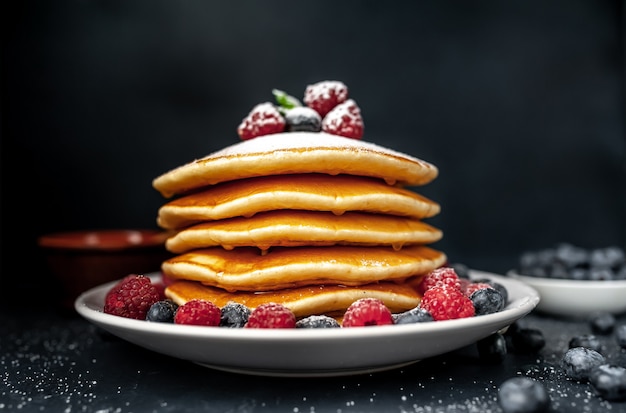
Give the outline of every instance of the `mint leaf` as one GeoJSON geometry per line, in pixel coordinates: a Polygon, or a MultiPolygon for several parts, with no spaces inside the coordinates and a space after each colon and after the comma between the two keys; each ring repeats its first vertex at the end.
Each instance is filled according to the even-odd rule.
{"type": "Polygon", "coordinates": [[[302,106],[301,102],[299,100],[283,91],[277,89],[273,89],[272,92],[279,106],[279,111],[281,108],[286,109],[293,109],[291,108],[302,106]]]}

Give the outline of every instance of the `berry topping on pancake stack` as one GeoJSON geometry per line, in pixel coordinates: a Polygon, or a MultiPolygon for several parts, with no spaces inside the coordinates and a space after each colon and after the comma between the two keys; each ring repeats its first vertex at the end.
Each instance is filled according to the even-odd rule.
{"type": "Polygon", "coordinates": [[[390,315],[378,308],[383,304],[393,315],[417,308],[424,293],[417,288],[422,277],[446,263],[446,255],[428,245],[441,239],[443,232],[424,221],[440,212],[439,204],[407,188],[428,184],[437,177],[438,169],[427,161],[366,141],[360,109],[343,82],[323,81],[306,87],[302,101],[280,90],[273,90],[275,103],[263,102],[253,107],[237,128],[239,142],[178,167],[156,178],[152,186],[169,200],[158,210],[157,224],[173,232],[165,245],[175,256],[162,263],[162,271],[169,281],[164,294],[178,306],[200,299],[209,301],[221,308],[236,302],[251,310],[271,304],[284,307],[293,313],[297,321],[333,317],[339,321],[354,302],[372,303],[358,317],[352,315],[347,324],[383,324],[393,322],[390,315]],[[373,322],[362,314],[376,314],[373,322]]]}
{"type": "Polygon", "coordinates": [[[306,87],[304,99],[305,106],[296,98],[280,90],[273,89],[276,104],[266,102],[256,105],[242,121],[237,130],[241,139],[246,140],[261,136],[288,131],[293,132],[299,131],[316,132],[321,131],[340,136],[357,139],[363,138],[363,122],[359,108],[353,99],[348,99],[348,88],[340,81],[323,81],[306,87]]]}

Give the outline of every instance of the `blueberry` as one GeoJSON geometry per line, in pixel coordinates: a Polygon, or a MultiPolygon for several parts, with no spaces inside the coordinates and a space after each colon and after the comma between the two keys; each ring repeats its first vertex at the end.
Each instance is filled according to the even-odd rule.
{"type": "Polygon", "coordinates": [[[592,369],[606,363],[605,357],[596,351],[583,347],[575,347],[568,350],[562,357],[561,364],[567,376],[576,380],[583,381],[587,380],[592,369]]]}
{"type": "Polygon", "coordinates": [[[395,324],[409,324],[434,321],[432,316],[427,310],[417,307],[410,310],[406,311],[402,313],[392,315],[395,324]]]}
{"type": "Polygon", "coordinates": [[[621,401],[626,400],[626,368],[621,366],[612,365],[608,364],[604,364],[593,369],[589,375],[589,381],[598,395],[607,400],[614,401],[621,401]]]}
{"type": "Polygon", "coordinates": [[[572,338],[569,343],[569,348],[579,347],[583,347],[600,352],[602,347],[599,339],[594,335],[588,334],[577,336],[572,338]]]}
{"type": "Polygon", "coordinates": [[[543,334],[540,330],[533,328],[520,328],[510,333],[511,343],[513,351],[519,354],[531,354],[536,353],[545,346],[545,338],[543,334]]]}
{"type": "Polygon", "coordinates": [[[574,268],[570,270],[569,275],[570,279],[575,280],[588,280],[590,279],[589,270],[584,268],[574,268]]]}
{"type": "Polygon", "coordinates": [[[610,334],[613,330],[615,326],[616,320],[613,314],[608,312],[600,311],[591,314],[589,318],[589,322],[591,329],[594,333],[603,335],[610,334]]]}
{"type": "Polygon", "coordinates": [[[545,268],[541,267],[534,267],[536,268],[532,268],[528,269],[526,273],[523,274],[533,277],[543,278],[548,276],[549,275],[545,268]]]}
{"type": "Polygon", "coordinates": [[[244,305],[240,303],[230,302],[221,308],[220,322],[219,327],[238,328],[243,328],[247,322],[251,312],[249,308],[244,305]]]}
{"type": "Polygon", "coordinates": [[[525,319],[519,319],[514,322],[508,326],[505,332],[505,335],[510,336],[515,334],[520,330],[527,327],[527,324],[525,319]]]}
{"type": "Polygon", "coordinates": [[[556,254],[556,250],[551,248],[547,248],[547,249],[540,250],[537,255],[538,263],[539,267],[549,268],[555,261],[556,254]]]}
{"type": "Polygon", "coordinates": [[[530,251],[525,251],[520,255],[519,260],[519,269],[520,273],[524,274],[529,275],[532,270],[538,266],[538,262],[537,253],[530,251]]]}
{"type": "Polygon", "coordinates": [[[626,279],[626,252],[621,248],[614,245],[606,248],[586,249],[577,247],[567,243],[562,243],[553,248],[547,248],[542,250],[522,253],[519,260],[519,272],[529,276],[563,279],[584,280],[607,280],[626,279]]]}
{"type": "Polygon", "coordinates": [[[556,262],[550,267],[549,272],[549,276],[550,278],[561,279],[567,279],[570,277],[568,268],[563,264],[558,262],[556,262]]]}
{"type": "Polygon", "coordinates": [[[569,268],[579,267],[587,264],[589,259],[589,255],[587,251],[583,248],[577,247],[567,243],[563,243],[556,246],[555,259],[566,267],[569,268]]]}
{"type": "Polygon", "coordinates": [[[491,282],[489,283],[493,288],[500,292],[503,298],[505,306],[507,304],[509,300],[509,296],[508,291],[505,286],[497,282],[491,282]]]}
{"type": "Polygon", "coordinates": [[[609,268],[605,268],[601,267],[600,268],[592,267],[588,273],[589,280],[596,281],[608,281],[614,279],[614,275],[613,271],[609,268]]]}
{"type": "Polygon", "coordinates": [[[470,299],[474,306],[476,316],[495,313],[501,311],[505,305],[504,299],[499,291],[493,288],[482,288],[471,294],[470,299]]]}
{"type": "Polygon", "coordinates": [[[470,270],[468,266],[462,263],[454,263],[449,265],[454,269],[456,273],[459,278],[469,279],[469,276],[470,270]]]}
{"type": "Polygon", "coordinates": [[[505,306],[508,301],[508,292],[505,286],[488,278],[483,278],[479,279],[476,279],[472,281],[475,283],[485,283],[491,286],[498,291],[499,291],[503,298],[505,304],[505,306]]]}
{"type": "Polygon", "coordinates": [[[615,330],[615,334],[617,342],[617,343],[621,348],[626,349],[626,324],[623,324],[618,326],[615,330]]]}
{"type": "Polygon", "coordinates": [[[288,131],[302,131],[317,132],[321,131],[321,117],[315,110],[308,107],[294,107],[294,108],[287,110],[285,114],[285,119],[288,131]]]}
{"type": "Polygon", "coordinates": [[[477,349],[481,360],[490,363],[497,364],[502,362],[505,358],[507,354],[507,348],[506,341],[503,335],[499,333],[495,333],[477,342],[477,349]]]}
{"type": "Polygon", "coordinates": [[[333,318],[329,316],[323,315],[312,315],[299,320],[296,323],[296,328],[337,328],[341,325],[333,318]]]}
{"type": "Polygon", "coordinates": [[[550,405],[550,399],[547,391],[543,384],[537,381],[527,377],[514,377],[503,382],[500,387],[498,394],[499,403],[504,413],[537,413],[546,412],[550,405]]]}
{"type": "Polygon", "coordinates": [[[623,265],[615,270],[614,275],[614,279],[617,280],[626,280],[626,266],[624,263],[623,265]]]}
{"type": "Polygon", "coordinates": [[[173,323],[174,321],[174,316],[178,307],[172,300],[167,299],[165,300],[157,301],[150,307],[146,315],[146,321],[154,322],[173,323]]]}
{"type": "Polygon", "coordinates": [[[597,267],[614,268],[622,265],[625,261],[625,256],[624,252],[621,248],[614,246],[610,247],[593,249],[590,254],[590,263],[592,267],[597,267]]]}

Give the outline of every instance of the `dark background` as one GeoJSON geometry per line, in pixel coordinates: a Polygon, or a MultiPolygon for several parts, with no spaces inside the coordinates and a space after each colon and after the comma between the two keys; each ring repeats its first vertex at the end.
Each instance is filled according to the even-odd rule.
{"type": "Polygon", "coordinates": [[[272,99],[271,90],[276,87],[301,98],[307,84],[327,79],[344,81],[363,112],[365,139],[428,160],[441,168],[437,181],[417,190],[442,204],[442,213],[428,222],[444,230],[444,239],[435,245],[455,260],[483,270],[503,272],[515,265],[520,252],[568,242],[585,247],[624,246],[626,239],[626,195],[624,107],[624,3],[620,1],[571,0],[555,1],[434,1],[430,2],[326,1],[304,2],[288,1],[27,1],[3,2],[1,185],[1,289],[47,284],[36,240],[39,235],[58,231],[103,228],[155,228],[156,211],[165,200],[150,186],[153,178],[174,167],[238,141],[236,126],[255,104],[272,99]]]}

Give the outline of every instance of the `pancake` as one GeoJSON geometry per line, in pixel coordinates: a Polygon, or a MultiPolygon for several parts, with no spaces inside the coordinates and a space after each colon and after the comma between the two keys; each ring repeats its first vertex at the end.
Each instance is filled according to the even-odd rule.
{"type": "Polygon", "coordinates": [[[418,219],[428,218],[437,215],[440,211],[440,205],[408,189],[389,185],[379,179],[346,175],[313,174],[277,175],[244,179],[218,184],[207,189],[172,200],[159,208],[157,221],[158,225],[166,229],[179,229],[202,221],[229,218],[237,216],[251,216],[259,212],[277,209],[286,209],[328,211],[339,215],[347,211],[359,211],[412,217],[418,219]]]}
{"type": "Polygon", "coordinates": [[[219,247],[194,250],[171,258],[163,262],[161,269],[166,276],[175,279],[183,279],[195,281],[232,291],[265,291],[296,287],[307,285],[338,284],[352,286],[361,285],[384,280],[401,280],[412,276],[424,274],[446,263],[446,254],[429,247],[418,245],[395,250],[391,247],[368,247],[346,246],[312,247],[276,247],[263,254],[257,247],[242,247],[230,250],[219,247]]]}
{"type": "Polygon", "coordinates": [[[229,302],[237,302],[253,309],[264,303],[273,302],[280,303],[291,309],[298,318],[313,315],[343,314],[350,304],[361,298],[368,297],[378,298],[383,301],[392,312],[402,312],[416,307],[422,298],[410,285],[391,282],[383,282],[353,287],[333,285],[306,286],[260,293],[250,292],[237,292],[231,293],[222,289],[203,285],[193,281],[176,281],[166,288],[165,293],[168,298],[181,305],[193,299],[202,299],[210,301],[221,308],[229,302]]]}
{"type": "Polygon", "coordinates": [[[410,185],[424,185],[437,177],[438,170],[434,165],[417,158],[361,140],[347,138],[320,132],[290,132],[263,136],[240,142],[176,168],[154,179],[152,186],[165,197],[169,197],[226,181],[260,176],[301,173],[324,173],[333,175],[342,174],[373,177],[383,179],[389,184],[410,185]]]}
{"type": "Polygon", "coordinates": [[[166,250],[175,253],[181,253],[194,249],[218,246],[228,249],[245,246],[255,246],[263,250],[278,246],[290,247],[301,246],[358,245],[378,246],[384,245],[399,249],[406,245],[434,243],[442,238],[442,231],[419,220],[389,215],[347,212],[339,216],[329,212],[289,210],[277,210],[259,213],[250,218],[240,217],[204,222],[184,229],[166,240],[166,250]]]}

